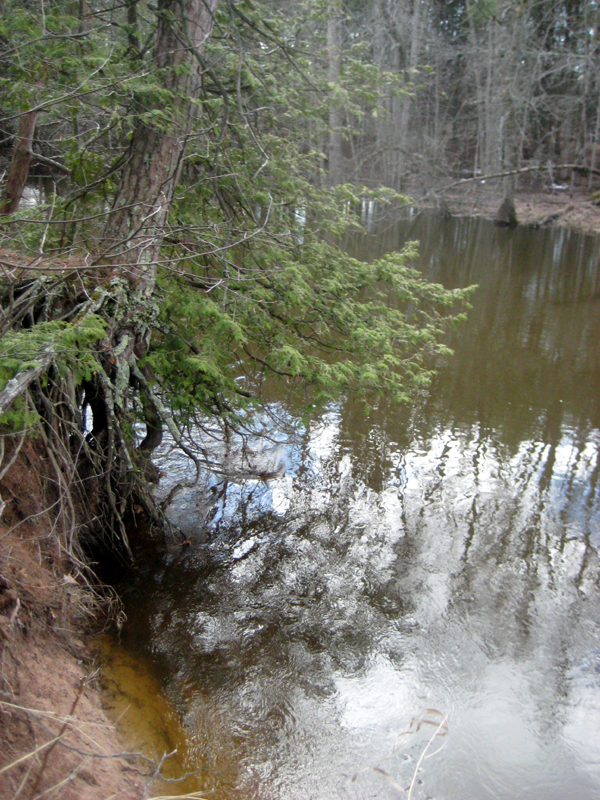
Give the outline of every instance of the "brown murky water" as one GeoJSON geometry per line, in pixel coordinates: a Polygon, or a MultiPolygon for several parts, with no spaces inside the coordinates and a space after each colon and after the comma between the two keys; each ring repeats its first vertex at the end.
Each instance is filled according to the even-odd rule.
{"type": "MultiPolygon", "coordinates": [[[[196,785],[216,797],[279,800],[405,797],[445,800],[589,800],[600,796],[600,610],[598,548],[600,544],[600,249],[598,241],[561,230],[500,230],[480,220],[442,220],[424,214],[411,223],[391,224],[348,246],[368,257],[396,247],[408,238],[421,240],[420,267],[428,277],[452,287],[478,283],[469,320],[455,335],[455,357],[441,366],[435,383],[415,410],[397,410],[382,403],[368,419],[344,398],[302,428],[298,441],[276,449],[287,471],[271,481],[215,484],[212,506],[202,528],[194,492],[181,496],[174,513],[196,542],[187,551],[173,550],[145,565],[125,596],[128,621],[112,654],[125,653],[130,667],[149,672],[170,704],[175,720],[171,740],[184,735],[183,769],[200,770],[196,785]]],[[[141,689],[137,704],[154,706],[155,689],[141,689]]],[[[166,454],[164,462],[171,475],[184,468],[166,454]]]]}

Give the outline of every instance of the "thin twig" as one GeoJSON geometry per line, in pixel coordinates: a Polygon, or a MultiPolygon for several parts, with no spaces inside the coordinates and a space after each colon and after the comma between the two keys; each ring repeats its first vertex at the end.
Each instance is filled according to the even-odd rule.
{"type": "Polygon", "coordinates": [[[177,753],[177,748],[169,753],[165,752],[156,766],[156,768],[153,774],[149,779],[146,784],[142,796],[142,800],[147,800],[149,790],[152,784],[160,774],[160,772],[165,761],[177,753]]]}
{"type": "Polygon", "coordinates": [[[89,759],[84,758],[81,763],[76,766],[71,772],[57,783],[49,787],[39,794],[32,794],[31,800],[36,800],[52,792],[76,778],[78,774],[84,767],[89,759]]]}

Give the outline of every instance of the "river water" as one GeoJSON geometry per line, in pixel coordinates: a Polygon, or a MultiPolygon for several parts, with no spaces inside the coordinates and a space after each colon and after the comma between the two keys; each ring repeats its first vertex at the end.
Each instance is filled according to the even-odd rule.
{"type": "MultiPolygon", "coordinates": [[[[411,222],[390,223],[347,244],[358,255],[371,258],[414,238],[422,242],[417,263],[426,276],[451,288],[478,283],[468,321],[453,336],[454,357],[441,364],[436,380],[414,409],[396,409],[383,402],[368,418],[347,398],[330,406],[302,428],[298,441],[278,446],[277,458],[287,469],[268,481],[241,480],[213,485],[211,512],[200,521],[195,493],[183,494],[175,511],[193,543],[149,558],[123,596],[128,619],[110,657],[118,684],[118,663],[128,663],[142,716],[160,694],[171,708],[149,727],[167,726],[165,741],[179,741],[183,769],[198,771],[193,783],[213,797],[276,800],[414,797],[441,800],[585,800],[600,797],[600,612],[598,548],[600,544],[600,250],[598,240],[561,230],[500,229],[484,221],[421,215],[411,222]]],[[[164,455],[167,471],[178,467],[164,455]]]]}

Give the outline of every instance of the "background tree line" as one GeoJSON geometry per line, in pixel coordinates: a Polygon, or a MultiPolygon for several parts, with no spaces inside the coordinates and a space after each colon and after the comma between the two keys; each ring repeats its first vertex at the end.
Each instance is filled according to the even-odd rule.
{"type": "Polygon", "coordinates": [[[547,167],[547,185],[553,181],[553,168],[560,163],[596,168],[600,162],[597,145],[600,132],[599,73],[599,9],[596,0],[371,0],[367,2],[329,3],[329,24],[338,28],[336,46],[329,45],[330,76],[339,76],[333,89],[341,100],[333,123],[341,138],[341,148],[329,164],[335,175],[341,168],[346,180],[381,183],[396,189],[437,187],[451,177],[490,175],[531,166],[547,167]],[[375,103],[343,94],[344,80],[351,84],[358,60],[391,76],[375,103]]]}
{"type": "MultiPolygon", "coordinates": [[[[221,4],[217,11],[219,21],[207,47],[201,88],[216,125],[220,103],[226,103],[227,131],[243,119],[254,152],[261,153],[259,137],[282,133],[293,142],[305,176],[314,184],[385,186],[401,191],[420,191],[445,184],[447,179],[492,174],[534,166],[546,168],[547,183],[554,180],[553,168],[566,163],[597,169],[600,114],[598,75],[598,3],[594,0],[308,0],[295,3],[265,1],[221,4]]],[[[103,176],[108,152],[114,157],[127,138],[133,99],[158,121],[161,113],[159,98],[150,96],[148,72],[152,49],[153,10],[144,0],[56,3],[49,0],[6,2],[2,3],[4,112],[2,151],[6,172],[14,143],[24,142],[22,160],[31,161],[34,174],[76,179],[87,199],[97,190],[111,191],[103,176]]],[[[7,181],[0,210],[14,212],[20,191],[7,181]]],[[[217,159],[225,158],[228,133],[223,133],[217,159]]],[[[580,171],[589,184],[593,173],[580,171]]]]}

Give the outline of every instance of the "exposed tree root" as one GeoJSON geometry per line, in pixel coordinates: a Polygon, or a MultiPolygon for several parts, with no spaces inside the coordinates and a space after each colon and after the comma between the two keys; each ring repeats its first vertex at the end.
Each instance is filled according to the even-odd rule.
{"type": "MultiPolygon", "coordinates": [[[[157,399],[139,367],[136,352],[143,353],[157,312],[148,299],[136,297],[124,281],[114,280],[108,285],[89,282],[84,275],[53,278],[44,277],[32,279],[26,274],[20,278],[0,280],[0,304],[2,340],[15,371],[0,393],[0,416],[9,410],[25,425],[42,438],[53,472],[58,495],[57,525],[61,549],[75,562],[82,564],[80,519],[90,520],[90,533],[126,558],[133,558],[126,531],[128,520],[141,506],[153,527],[164,530],[164,514],[154,500],[145,477],[151,447],[137,448],[132,429],[133,423],[151,411],[151,427],[160,434],[163,423],[174,433],[178,431],[165,406],[157,399]],[[93,315],[103,321],[106,334],[95,342],[78,343],[77,333],[93,315]],[[62,322],[59,339],[51,323],[62,322]]],[[[0,421],[8,425],[16,423],[5,415],[0,421]]]]}

